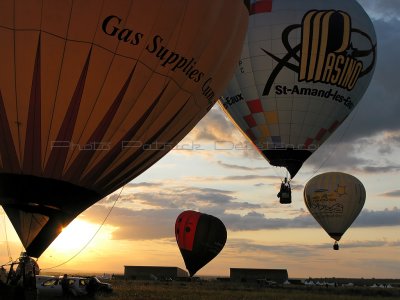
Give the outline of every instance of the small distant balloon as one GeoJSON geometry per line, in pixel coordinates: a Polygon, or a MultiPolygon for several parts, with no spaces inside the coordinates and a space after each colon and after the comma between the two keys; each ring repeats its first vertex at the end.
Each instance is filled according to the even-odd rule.
{"type": "Polygon", "coordinates": [[[308,209],[311,214],[321,226],[335,241],[334,249],[339,250],[338,242],[360,213],[365,203],[366,193],[364,186],[356,177],[345,173],[335,172],[328,172],[313,177],[306,185],[304,189],[304,200],[308,209]]]}
{"type": "Polygon", "coordinates": [[[181,213],[178,217],[175,224],[175,234],[177,243],[185,263],[186,267],[189,272],[190,276],[192,276],[220,253],[226,243],[227,235],[226,227],[221,220],[213,216],[194,211],[189,210],[181,213]]]}

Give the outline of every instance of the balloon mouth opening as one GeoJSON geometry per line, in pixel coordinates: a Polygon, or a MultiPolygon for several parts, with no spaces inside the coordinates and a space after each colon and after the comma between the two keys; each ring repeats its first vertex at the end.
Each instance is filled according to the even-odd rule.
{"type": "Polygon", "coordinates": [[[339,242],[343,234],[341,233],[328,233],[331,238],[335,240],[335,244],[336,242],[337,244],[338,240],[339,242]]]}
{"type": "Polygon", "coordinates": [[[26,251],[26,254],[31,257],[39,257],[51,243],[61,232],[62,227],[66,227],[78,214],[91,205],[102,198],[100,194],[92,190],[67,182],[55,179],[23,174],[0,173],[0,204],[9,218],[15,229],[26,251]],[[28,226],[21,226],[21,224],[28,224],[28,226]]]}
{"type": "Polygon", "coordinates": [[[271,165],[281,167],[285,167],[290,174],[290,178],[294,178],[297,173],[300,169],[305,161],[309,158],[313,151],[306,149],[298,149],[292,148],[286,147],[288,148],[275,148],[263,149],[262,152],[265,157],[271,165]]]}

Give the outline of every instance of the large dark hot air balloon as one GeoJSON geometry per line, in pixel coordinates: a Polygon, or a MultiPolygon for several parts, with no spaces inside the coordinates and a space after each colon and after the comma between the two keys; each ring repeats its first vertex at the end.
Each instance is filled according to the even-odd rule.
{"type": "Polygon", "coordinates": [[[365,204],[366,192],[364,186],[356,177],[345,173],[337,172],[328,172],[313,177],[306,185],[304,189],[304,200],[307,207],[311,214],[327,233],[335,240],[334,249],[338,251],[339,247],[337,243],[359,214],[365,204]]]}
{"type": "Polygon", "coordinates": [[[221,220],[213,216],[190,210],[181,213],[178,217],[175,224],[175,233],[177,242],[185,263],[186,267],[189,272],[190,276],[192,276],[200,269],[218,255],[225,245],[227,237],[227,232],[225,227],[221,220]]]}
{"type": "Polygon", "coordinates": [[[250,17],[248,31],[237,70],[221,100],[223,108],[235,123],[268,161],[272,165],[286,168],[293,178],[310,155],[332,134],[351,112],[361,99],[369,84],[374,70],[376,54],[376,37],[371,20],[356,0],[325,0],[321,1],[309,0],[249,0],[250,17]]]}
{"type": "Polygon", "coordinates": [[[0,202],[19,236],[29,256],[38,257],[67,225],[79,214],[94,203],[139,175],[162,157],[180,141],[207,112],[225,87],[234,70],[234,64],[238,60],[248,21],[248,12],[242,0],[103,0],[72,1],[68,0],[35,0],[19,1],[9,0],[0,2],[0,202]]]}

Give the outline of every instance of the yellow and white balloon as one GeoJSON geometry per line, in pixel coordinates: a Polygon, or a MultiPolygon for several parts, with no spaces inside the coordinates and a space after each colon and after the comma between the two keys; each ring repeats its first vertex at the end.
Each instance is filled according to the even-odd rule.
{"type": "Polygon", "coordinates": [[[304,189],[304,201],[310,213],[322,227],[335,241],[334,249],[338,250],[338,242],[346,231],[357,217],[361,211],[364,205],[366,197],[366,192],[362,183],[355,177],[346,173],[336,172],[328,172],[313,177],[306,185],[304,189]]]}

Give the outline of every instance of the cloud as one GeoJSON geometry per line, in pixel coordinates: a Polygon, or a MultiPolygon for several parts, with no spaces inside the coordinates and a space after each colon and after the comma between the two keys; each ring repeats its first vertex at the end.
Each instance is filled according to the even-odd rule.
{"type": "Polygon", "coordinates": [[[337,138],[329,141],[314,153],[306,162],[303,169],[312,170],[312,174],[322,171],[335,169],[339,169],[343,171],[348,171],[371,174],[395,172],[400,171],[400,165],[393,161],[393,157],[389,156],[396,151],[400,151],[398,139],[398,135],[396,135],[391,132],[387,132],[383,135],[377,135],[366,138],[362,137],[358,138],[351,142],[338,141],[337,138]]]}
{"type": "MultiPolygon", "coordinates": [[[[254,211],[242,216],[235,214],[226,214],[220,217],[229,229],[234,231],[253,230],[272,229],[295,228],[311,228],[320,227],[319,225],[311,215],[299,209],[297,216],[293,218],[269,218],[263,214],[254,211]]],[[[382,211],[363,210],[352,226],[353,227],[369,227],[392,226],[396,226],[400,225],[400,210],[396,207],[392,209],[386,209],[382,211]]]]}
{"type": "MultiPolygon", "coordinates": [[[[115,229],[112,234],[112,239],[119,240],[149,240],[163,238],[174,237],[174,226],[176,218],[181,211],[177,209],[171,209],[153,210],[149,209],[137,211],[126,208],[114,207],[110,215],[107,220],[106,224],[113,226],[115,229]]],[[[84,213],[86,221],[99,223],[101,216],[105,216],[109,212],[109,208],[101,205],[94,205],[84,213]]]]}
{"type": "MultiPolygon", "coordinates": [[[[357,144],[338,142],[337,139],[329,141],[314,153],[305,163],[304,167],[308,167],[312,169],[312,173],[325,170],[333,169],[337,169],[346,170],[353,169],[359,165],[369,164],[371,161],[370,159],[366,159],[359,155],[360,151],[359,147],[363,147],[361,142],[357,144]]],[[[302,172],[302,169],[299,171],[302,172]]]]}
{"type": "Polygon", "coordinates": [[[232,181],[239,180],[250,180],[261,179],[265,179],[270,180],[268,179],[276,180],[280,180],[280,178],[276,176],[266,175],[234,175],[232,176],[228,176],[221,178],[224,180],[234,180],[232,181]]]}
{"type": "Polygon", "coordinates": [[[366,166],[361,168],[362,171],[368,173],[383,173],[396,172],[400,171],[400,166],[395,165],[397,166],[389,165],[391,166],[366,166]]]}
{"type": "Polygon", "coordinates": [[[276,183],[278,181],[280,185],[280,177],[272,175],[261,175],[250,174],[246,175],[237,175],[223,176],[219,177],[217,176],[201,177],[197,176],[186,177],[183,179],[187,181],[198,182],[211,182],[224,181],[228,181],[257,180],[269,180],[276,183]]]}
{"type": "MultiPolygon", "coordinates": [[[[119,208],[115,207],[107,223],[117,228],[113,237],[116,239],[146,239],[165,238],[170,237],[170,230],[166,228],[174,225],[176,217],[185,209],[179,208],[147,209],[136,211],[125,208],[119,208]],[[141,226],[145,226],[146,230],[138,232],[141,226]]],[[[217,215],[212,207],[201,211],[216,216],[222,220],[228,230],[235,231],[249,231],[270,229],[307,228],[319,228],[320,226],[311,215],[300,210],[298,216],[291,218],[269,218],[265,215],[254,210],[242,216],[242,215],[224,212],[224,209],[218,211],[217,215]]],[[[363,210],[360,215],[356,220],[352,227],[365,227],[396,226],[400,226],[400,212],[396,207],[391,210],[375,211],[363,210]]],[[[108,208],[100,205],[95,205],[86,212],[85,215],[89,221],[97,222],[108,213],[108,208]]],[[[252,205],[247,203],[238,203],[238,206],[230,205],[231,209],[245,208],[247,209],[252,208],[252,205]]]]}
{"type": "MultiPolygon", "coordinates": [[[[315,255],[314,251],[310,251],[313,246],[309,245],[289,244],[291,245],[269,245],[257,243],[255,241],[247,239],[229,239],[226,245],[227,250],[233,251],[237,253],[251,253],[256,254],[254,253],[276,254],[280,256],[284,256],[309,257],[314,257],[315,255]]],[[[255,259],[259,259],[259,255],[252,255],[255,259]]]]}
{"type": "Polygon", "coordinates": [[[115,202],[115,201],[119,201],[121,202],[123,201],[120,194],[118,192],[111,194],[98,202],[96,203],[101,204],[111,204],[115,202]]]}
{"type": "Polygon", "coordinates": [[[233,231],[259,230],[266,229],[275,229],[292,228],[317,227],[315,220],[311,216],[307,214],[298,216],[292,219],[282,218],[269,218],[263,214],[252,211],[245,215],[231,214],[226,214],[221,217],[227,227],[228,228],[233,231]]]}
{"type": "MultiPolygon", "coordinates": [[[[400,101],[397,100],[400,93],[400,86],[397,79],[400,66],[400,61],[397,59],[398,55],[398,42],[400,39],[400,32],[398,29],[400,26],[400,20],[396,19],[389,22],[380,21],[373,21],[378,39],[377,52],[377,62],[375,72],[368,89],[366,93],[356,109],[354,119],[348,129],[344,139],[350,142],[360,137],[373,135],[385,131],[394,131],[400,129],[400,122],[398,122],[398,113],[400,110],[400,101]]],[[[368,1],[368,3],[373,3],[378,7],[382,9],[386,7],[387,11],[395,12],[398,17],[399,5],[397,0],[392,2],[398,4],[385,6],[389,2],[379,1],[368,1]]],[[[352,114],[341,127],[346,127],[353,117],[352,114]]]]}
{"type": "MultiPolygon", "coordinates": [[[[313,258],[314,261],[319,254],[315,251],[318,249],[331,249],[333,243],[324,243],[308,245],[306,244],[278,244],[280,245],[272,244],[271,245],[265,244],[261,244],[249,239],[229,239],[226,245],[230,252],[243,253],[259,253],[272,254],[287,257],[298,257],[313,258]]],[[[397,247],[400,241],[372,240],[366,240],[364,241],[356,241],[343,243],[340,247],[343,249],[360,248],[369,248],[392,247],[397,247]]],[[[258,259],[259,255],[252,255],[258,259]]],[[[325,253],[321,253],[322,256],[325,256],[325,253]]]]}
{"type": "Polygon", "coordinates": [[[145,182],[135,183],[131,182],[124,186],[129,187],[134,187],[132,188],[141,187],[156,187],[164,185],[162,183],[150,182],[145,182]]]}
{"type": "Polygon", "coordinates": [[[374,211],[365,209],[361,212],[359,216],[355,221],[353,225],[355,227],[367,227],[390,226],[400,226],[400,209],[396,207],[390,209],[386,209],[382,211],[374,211]]]}
{"type": "Polygon", "coordinates": [[[395,241],[389,242],[389,245],[392,246],[396,247],[400,246],[400,240],[395,241]]]}
{"type": "MultiPolygon", "coordinates": [[[[236,142],[239,140],[234,138],[234,134],[237,133],[237,130],[231,121],[227,119],[223,112],[219,108],[217,104],[207,114],[196,126],[189,134],[185,140],[205,141],[209,141],[213,142],[218,141],[227,141],[236,142]]],[[[244,140],[243,136],[241,139],[244,140]]]]}
{"type": "Polygon", "coordinates": [[[389,143],[393,144],[397,144],[398,147],[400,144],[400,133],[397,131],[393,131],[395,132],[388,132],[386,135],[386,142],[389,143]]]}
{"type": "Polygon", "coordinates": [[[357,0],[367,12],[370,17],[374,19],[381,19],[388,22],[394,19],[400,20],[400,8],[398,0],[378,0],[380,1],[372,0],[357,0]]]}
{"type": "Polygon", "coordinates": [[[246,203],[241,204],[233,201],[237,198],[229,191],[189,187],[185,188],[165,189],[161,191],[135,193],[133,196],[136,201],[139,201],[145,205],[156,207],[160,209],[170,209],[175,208],[200,210],[204,212],[208,211],[211,213],[218,213],[223,211],[223,206],[237,209],[243,206],[257,207],[252,204],[246,203]]]}
{"type": "Polygon", "coordinates": [[[218,165],[222,166],[222,167],[230,169],[243,170],[249,171],[264,170],[269,169],[266,167],[250,167],[238,165],[225,163],[221,161],[217,161],[218,165]]]}
{"type": "MultiPolygon", "coordinates": [[[[185,138],[180,144],[187,144],[196,146],[204,150],[210,150],[210,146],[212,151],[199,151],[203,155],[209,155],[209,152],[223,151],[225,156],[242,157],[263,161],[265,160],[245,136],[224,113],[220,108],[219,105],[215,105],[207,114],[185,138]]],[[[197,151],[181,151],[190,154],[197,151]]]]}
{"type": "Polygon", "coordinates": [[[123,206],[130,207],[135,210],[148,209],[175,209],[179,208],[183,210],[188,209],[193,209],[212,214],[218,214],[222,213],[226,210],[232,210],[255,209],[261,208],[260,204],[253,204],[246,201],[239,201],[234,191],[203,187],[199,187],[175,186],[159,188],[156,186],[152,189],[148,189],[144,191],[120,195],[115,193],[98,203],[103,205],[113,203],[119,196],[118,204],[123,206]]]}
{"type": "Polygon", "coordinates": [[[266,161],[242,133],[216,104],[207,114],[177,146],[173,149],[175,153],[179,152],[182,155],[193,155],[206,157],[210,160],[215,160],[215,154],[218,153],[227,157],[244,158],[265,162],[266,165],[268,165],[266,161]]]}
{"type": "MultiPolygon", "coordinates": [[[[266,210],[267,206],[263,204],[254,204],[242,198],[238,192],[226,189],[186,186],[163,186],[155,185],[146,187],[146,190],[138,192],[121,194],[116,206],[112,211],[107,223],[115,228],[113,239],[153,239],[170,237],[170,228],[175,222],[176,217],[184,210],[195,210],[218,217],[223,221],[229,231],[253,231],[269,229],[310,228],[319,228],[319,225],[310,214],[303,209],[293,209],[290,214],[286,211],[287,217],[276,217],[275,210],[266,210]]],[[[395,208],[376,211],[364,209],[352,226],[356,227],[400,226],[400,209],[395,208]]],[[[114,194],[84,212],[83,217],[89,221],[98,223],[102,222],[110,209],[110,204],[115,201],[119,194],[114,194]]],[[[260,179],[260,176],[250,177],[260,179]]]]}
{"type": "Polygon", "coordinates": [[[384,155],[385,154],[391,154],[393,151],[393,149],[390,144],[387,144],[383,145],[379,145],[378,150],[379,153],[384,155]]]}
{"type": "Polygon", "coordinates": [[[303,190],[305,186],[304,184],[291,184],[292,191],[295,190],[303,190]]]}
{"type": "Polygon", "coordinates": [[[347,242],[342,246],[345,248],[371,248],[387,246],[393,246],[393,243],[383,240],[377,240],[373,241],[357,241],[347,242]]]}
{"type": "Polygon", "coordinates": [[[383,136],[379,136],[382,137],[376,141],[375,146],[380,154],[383,156],[392,154],[400,150],[400,135],[398,131],[386,131],[383,136]]]}
{"type": "Polygon", "coordinates": [[[380,194],[383,196],[388,197],[393,197],[400,198],[400,190],[393,190],[391,191],[380,194]]]}

